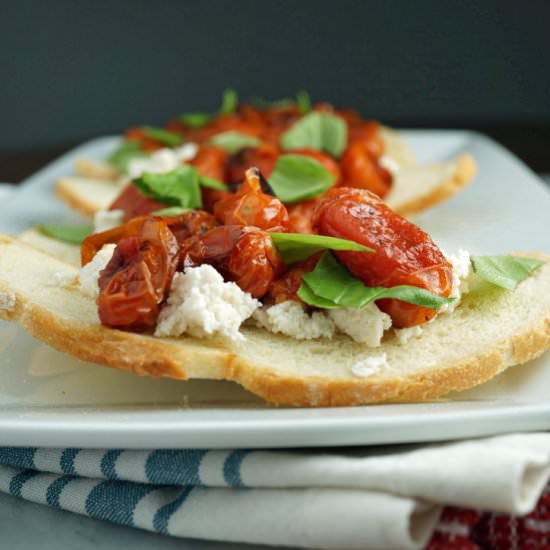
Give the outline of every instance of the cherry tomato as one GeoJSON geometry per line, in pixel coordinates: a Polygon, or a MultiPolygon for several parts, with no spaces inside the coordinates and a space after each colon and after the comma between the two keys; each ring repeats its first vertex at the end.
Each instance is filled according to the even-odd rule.
{"type": "Polygon", "coordinates": [[[159,219],[147,219],[142,225],[139,235],[126,237],[120,240],[111,260],[100,274],[99,281],[98,313],[102,324],[123,330],[141,331],[155,327],[162,302],[166,299],[177,264],[179,248],[176,239],[165,222],[159,219]]]}
{"type": "Polygon", "coordinates": [[[161,217],[143,216],[133,219],[122,225],[103,232],[92,234],[84,240],[81,246],[81,260],[82,266],[86,265],[105,244],[117,244],[121,239],[133,236],[137,236],[141,233],[144,223],[148,220],[162,220],[170,229],[180,244],[188,238],[194,235],[199,235],[216,226],[217,222],[212,215],[200,210],[190,210],[177,216],[167,217],[161,217]]]}
{"type": "MultiPolygon", "coordinates": [[[[215,179],[222,182],[226,180],[225,176],[226,166],[229,156],[224,150],[210,145],[202,145],[197,154],[189,163],[195,167],[201,175],[215,179]]],[[[212,211],[215,203],[231,194],[225,191],[202,187],[202,196],[204,208],[208,211],[212,211]]]]}
{"type": "MultiPolygon", "coordinates": [[[[330,190],[320,201],[313,218],[313,226],[320,234],[353,240],[374,249],[374,253],[350,252],[335,252],[338,257],[350,272],[369,286],[393,287],[399,285],[408,285],[420,287],[440,296],[449,296],[452,289],[452,267],[428,235],[419,228],[394,212],[375,195],[364,190],[340,187],[330,190]]],[[[408,327],[424,323],[437,313],[433,310],[391,299],[377,301],[379,307],[390,315],[396,327],[408,327]]]]}
{"type": "Polygon", "coordinates": [[[226,225],[246,225],[255,226],[265,230],[284,229],[288,224],[288,213],[282,202],[277,198],[261,191],[260,173],[257,168],[251,168],[246,171],[245,180],[236,193],[216,203],[214,207],[214,213],[217,219],[226,225]]]}
{"type": "Polygon", "coordinates": [[[180,264],[187,266],[200,265],[206,263],[212,265],[223,275],[226,280],[234,281],[243,291],[248,292],[254,297],[259,298],[265,294],[272,282],[284,269],[284,265],[268,233],[257,228],[238,225],[226,225],[211,229],[202,235],[192,237],[185,242],[180,253],[180,264]]]}
{"type": "Polygon", "coordinates": [[[263,143],[256,147],[248,147],[243,149],[229,159],[227,166],[226,177],[226,181],[230,183],[242,181],[245,176],[245,172],[252,166],[257,166],[265,178],[269,178],[274,168],[280,153],[279,148],[271,143],[263,143]]]}
{"type": "Polygon", "coordinates": [[[274,281],[269,290],[269,294],[275,303],[279,303],[290,300],[301,302],[300,298],[296,295],[302,283],[304,275],[312,271],[320,258],[321,254],[318,254],[295,264],[285,273],[280,277],[274,281]]]}
{"type": "Polygon", "coordinates": [[[160,209],[166,208],[165,204],[145,195],[136,187],[130,182],[110,206],[108,210],[115,210],[119,209],[124,212],[123,221],[128,221],[134,218],[145,215],[160,209]]]}
{"type": "Polygon", "coordinates": [[[371,152],[371,140],[360,138],[351,143],[347,148],[341,160],[341,166],[344,185],[368,190],[383,198],[389,192],[392,182],[392,174],[379,164],[378,159],[373,156],[371,152]]]}
{"type": "Polygon", "coordinates": [[[289,217],[289,232],[314,234],[314,231],[312,225],[312,221],[313,213],[318,205],[319,198],[315,198],[290,205],[287,206],[289,217]]]}
{"type": "Polygon", "coordinates": [[[141,150],[148,152],[152,152],[165,147],[163,144],[148,136],[144,133],[143,129],[139,128],[132,128],[127,130],[125,134],[125,140],[133,140],[139,142],[141,150]]]}

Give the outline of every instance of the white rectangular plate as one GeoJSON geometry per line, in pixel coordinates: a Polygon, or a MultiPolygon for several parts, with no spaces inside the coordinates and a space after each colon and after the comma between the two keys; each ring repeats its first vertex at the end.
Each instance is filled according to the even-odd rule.
{"type": "MultiPolygon", "coordinates": [[[[398,443],[471,437],[512,431],[550,429],[550,355],[507,372],[481,387],[431,403],[369,406],[349,408],[299,409],[272,408],[233,383],[205,381],[184,382],[146,378],[77,361],[34,340],[15,324],[0,321],[0,445],[144,448],[298,447],[398,443]]],[[[513,155],[489,139],[476,133],[460,131],[406,131],[402,133],[421,161],[444,160],[467,150],[475,156],[480,172],[473,184],[456,198],[418,217],[415,221],[425,228],[445,250],[452,252],[462,247],[476,253],[496,254],[519,250],[550,250],[549,231],[550,194],[541,181],[513,155]]],[[[103,158],[117,144],[117,138],[100,138],[76,148],[27,180],[21,190],[0,209],[0,233],[17,233],[38,222],[76,221],[78,217],[53,197],[52,187],[57,177],[70,174],[76,157],[103,158]]]]}

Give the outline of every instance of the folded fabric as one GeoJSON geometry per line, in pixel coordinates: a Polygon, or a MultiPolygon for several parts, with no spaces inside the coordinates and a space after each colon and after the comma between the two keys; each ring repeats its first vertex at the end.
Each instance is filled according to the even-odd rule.
{"type": "Polygon", "coordinates": [[[550,434],[519,434],[463,442],[414,448],[406,447],[365,448],[340,450],[261,451],[155,450],[151,451],[115,450],[0,448],[0,490],[26,499],[121,524],[177,536],[315,548],[421,548],[429,541],[445,503],[522,515],[532,510],[550,475],[550,434]]]}

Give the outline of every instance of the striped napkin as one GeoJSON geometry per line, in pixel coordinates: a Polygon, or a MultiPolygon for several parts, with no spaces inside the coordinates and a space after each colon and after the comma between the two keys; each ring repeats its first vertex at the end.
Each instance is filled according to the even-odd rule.
{"type": "MultiPolygon", "coordinates": [[[[108,450],[23,448],[0,448],[0,490],[25,499],[123,525],[181,537],[313,548],[423,548],[432,537],[444,504],[524,515],[533,509],[550,475],[550,434],[519,434],[448,444],[430,445],[416,448],[396,447],[298,451],[108,450]]],[[[451,524],[438,529],[453,529],[451,524]]]]}

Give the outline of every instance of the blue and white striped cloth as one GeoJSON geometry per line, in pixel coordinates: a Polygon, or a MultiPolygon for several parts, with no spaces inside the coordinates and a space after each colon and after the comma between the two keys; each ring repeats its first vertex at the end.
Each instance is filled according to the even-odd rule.
{"type": "Polygon", "coordinates": [[[367,448],[343,451],[264,451],[146,450],[142,451],[26,448],[0,448],[0,490],[21,498],[123,525],[175,536],[316,548],[421,548],[429,539],[444,503],[521,514],[528,512],[535,504],[550,475],[550,434],[523,434],[413,449],[367,448]]]}

